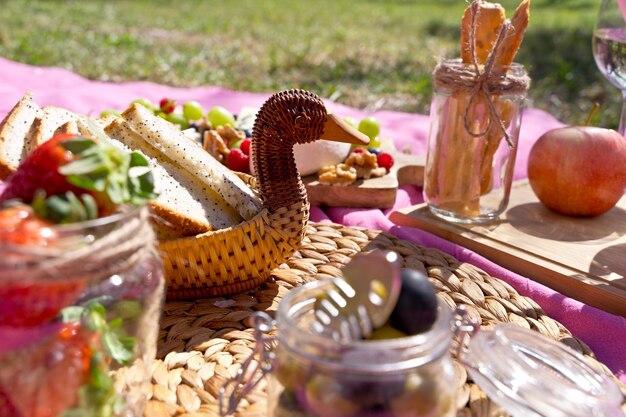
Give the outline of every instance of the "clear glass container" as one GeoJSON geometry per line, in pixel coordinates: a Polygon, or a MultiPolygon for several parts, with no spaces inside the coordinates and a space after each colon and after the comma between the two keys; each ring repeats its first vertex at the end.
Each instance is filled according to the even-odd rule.
{"type": "Polygon", "coordinates": [[[363,340],[342,342],[313,332],[310,327],[313,316],[315,299],[333,287],[334,280],[323,280],[309,283],[293,290],[281,301],[275,322],[263,313],[256,316],[257,353],[260,357],[243,365],[239,376],[226,384],[220,395],[220,410],[223,416],[234,412],[241,399],[263,378],[267,379],[268,417],[374,417],[381,416],[423,417],[430,416],[447,417],[456,415],[455,398],[457,387],[450,350],[452,335],[450,330],[451,312],[447,306],[440,304],[438,318],[431,330],[420,335],[386,340],[363,340]],[[276,335],[271,337],[265,335],[274,325],[277,329],[276,335]],[[251,377],[244,383],[245,375],[256,375],[251,377]]]}
{"type": "Polygon", "coordinates": [[[451,310],[441,303],[437,320],[430,331],[415,336],[384,340],[365,340],[341,342],[313,333],[309,329],[315,298],[329,290],[332,281],[318,281],[292,291],[281,301],[276,318],[277,333],[273,371],[269,373],[268,390],[269,416],[346,417],[366,416],[445,417],[455,415],[455,395],[457,387],[453,363],[449,352],[452,335],[450,330],[451,310]]]}
{"type": "Polygon", "coordinates": [[[499,324],[492,330],[479,332],[473,335],[465,352],[459,356],[472,378],[488,396],[515,417],[625,417],[620,408],[624,399],[616,383],[602,371],[599,365],[589,361],[575,351],[540,334],[512,324],[499,324]]]}
{"type": "Polygon", "coordinates": [[[164,295],[164,278],[160,259],[154,248],[154,236],[149,222],[147,209],[143,208],[88,222],[49,227],[48,232],[56,237],[48,246],[36,249],[0,243],[0,373],[0,416],[54,417],[138,417],[142,415],[149,388],[149,367],[156,354],[158,326],[164,295]]]}
{"type": "MultiPolygon", "coordinates": [[[[510,66],[493,69],[491,80],[495,79],[497,93],[486,94],[479,86],[472,90],[471,83],[457,89],[449,83],[442,85],[436,82],[432,100],[423,192],[424,199],[433,214],[449,221],[463,223],[479,223],[494,220],[505,210],[508,204],[516,156],[522,110],[525,99],[525,92],[512,94],[505,88],[509,78],[516,80],[527,78],[523,65],[514,64],[510,66]]],[[[464,74],[473,73],[473,66],[462,63],[458,60],[444,61],[449,69],[464,74]]]]}

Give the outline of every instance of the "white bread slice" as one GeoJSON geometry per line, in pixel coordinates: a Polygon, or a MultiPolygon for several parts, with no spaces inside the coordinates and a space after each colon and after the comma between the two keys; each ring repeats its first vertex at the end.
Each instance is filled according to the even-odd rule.
{"type": "Polygon", "coordinates": [[[65,123],[60,126],[54,131],[54,135],[63,134],[80,134],[77,122],[73,120],[72,120],[65,123]]]}
{"type": "Polygon", "coordinates": [[[42,110],[33,100],[30,92],[26,92],[19,102],[17,103],[0,124],[0,179],[4,179],[15,170],[23,158],[26,154],[25,143],[26,137],[35,118],[42,114],[42,110]]]}
{"type": "Polygon", "coordinates": [[[28,154],[37,147],[52,137],[58,128],[67,122],[76,121],[79,116],[75,113],[65,109],[53,106],[45,106],[41,109],[43,113],[33,121],[25,142],[25,148],[26,154],[28,154]]]}
{"type": "Polygon", "coordinates": [[[98,125],[103,129],[116,119],[120,118],[121,117],[114,114],[109,113],[99,118],[93,120],[96,122],[97,126],[98,125]]]}
{"type": "Polygon", "coordinates": [[[153,214],[159,218],[157,222],[158,228],[169,229],[173,237],[194,235],[214,229],[220,229],[239,224],[242,220],[238,213],[231,207],[214,191],[210,189],[197,178],[148,143],[121,118],[116,118],[103,131],[112,139],[119,142],[128,149],[140,151],[148,158],[160,193],[157,199],[149,203],[153,214]]]}
{"type": "Polygon", "coordinates": [[[149,110],[136,103],[122,113],[122,117],[127,120],[131,127],[152,146],[160,151],[181,167],[200,179],[207,189],[215,190],[219,195],[245,219],[249,220],[260,212],[262,208],[261,199],[233,172],[219,162],[192,140],[187,137],[178,127],[160,117],[156,116],[149,110]]]}

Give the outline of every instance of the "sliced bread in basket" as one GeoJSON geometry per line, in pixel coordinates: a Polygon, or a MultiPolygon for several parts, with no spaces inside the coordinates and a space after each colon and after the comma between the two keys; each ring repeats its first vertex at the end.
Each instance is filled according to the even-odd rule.
{"type": "MultiPolygon", "coordinates": [[[[110,123],[104,130],[114,143],[127,148],[141,152],[149,159],[160,194],[156,200],[150,202],[150,206],[157,219],[160,235],[170,237],[194,235],[215,229],[220,229],[232,226],[242,221],[241,216],[231,207],[214,191],[210,189],[195,176],[183,168],[176,162],[145,141],[143,137],[133,130],[125,120],[118,118],[110,123]]],[[[200,147],[197,151],[204,151],[200,147]]]]}
{"type": "Polygon", "coordinates": [[[26,145],[26,138],[32,125],[34,120],[42,114],[42,110],[33,100],[30,92],[26,92],[20,100],[7,115],[0,125],[0,179],[4,179],[14,171],[24,156],[28,153],[26,145]]]}
{"type": "Polygon", "coordinates": [[[35,118],[25,139],[25,150],[27,154],[52,137],[58,128],[69,122],[76,122],[79,118],[83,116],[62,108],[53,106],[45,106],[41,108],[41,114],[35,118]]]}
{"type": "Polygon", "coordinates": [[[149,161],[160,193],[158,198],[150,202],[156,232],[162,240],[198,235],[213,230],[224,229],[236,225],[260,212],[262,208],[262,200],[234,173],[226,168],[192,140],[186,137],[176,126],[138,105],[131,106],[126,112],[127,120],[114,116],[96,119],[61,108],[50,106],[39,108],[28,92],[5,118],[1,125],[0,158],[0,179],[7,178],[30,151],[56,134],[65,133],[96,137],[109,141],[116,146],[143,153],[149,161]]]}
{"type": "Polygon", "coordinates": [[[253,218],[262,210],[262,203],[259,197],[245,183],[239,176],[223,165],[189,138],[176,126],[160,117],[156,116],[148,109],[138,104],[134,104],[123,112],[122,116],[138,134],[153,147],[198,178],[207,188],[215,191],[246,220],[253,218]]]}

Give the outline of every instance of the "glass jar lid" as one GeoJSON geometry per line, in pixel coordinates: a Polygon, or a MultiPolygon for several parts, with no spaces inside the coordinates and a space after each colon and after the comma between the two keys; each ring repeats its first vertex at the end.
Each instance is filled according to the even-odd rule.
{"type": "Polygon", "coordinates": [[[459,359],[465,366],[473,379],[486,394],[514,417],[625,417],[621,409],[622,395],[615,381],[574,350],[539,333],[511,324],[499,324],[492,330],[478,331],[472,336],[465,349],[459,354],[459,359]]]}

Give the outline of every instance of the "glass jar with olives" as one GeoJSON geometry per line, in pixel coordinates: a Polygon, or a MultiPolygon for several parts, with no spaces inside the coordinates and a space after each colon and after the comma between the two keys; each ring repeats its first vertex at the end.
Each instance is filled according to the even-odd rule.
{"type": "Polygon", "coordinates": [[[319,281],[287,296],[280,305],[276,320],[279,329],[278,342],[275,351],[275,370],[271,374],[269,388],[269,407],[271,416],[349,417],[354,416],[435,416],[442,417],[455,415],[455,394],[456,388],[454,368],[449,351],[451,340],[450,326],[451,312],[447,306],[439,305],[436,323],[428,330],[413,336],[372,340],[358,340],[339,342],[307,331],[313,308],[309,300],[314,299],[328,292],[329,281],[319,281]]]}
{"type": "MultiPolygon", "coordinates": [[[[455,394],[457,387],[450,349],[452,335],[450,331],[451,309],[439,302],[437,317],[430,329],[414,336],[362,340],[340,341],[310,331],[316,300],[326,295],[333,285],[333,280],[323,280],[310,283],[291,291],[280,303],[275,322],[266,315],[256,315],[257,342],[261,345],[261,367],[265,367],[268,379],[268,416],[336,417],[377,416],[417,417],[422,416],[444,417],[456,415],[455,394]],[[274,325],[278,328],[275,346],[268,351],[269,339],[262,335],[274,325]]],[[[226,389],[229,408],[234,409],[237,399],[226,389]]]]}

